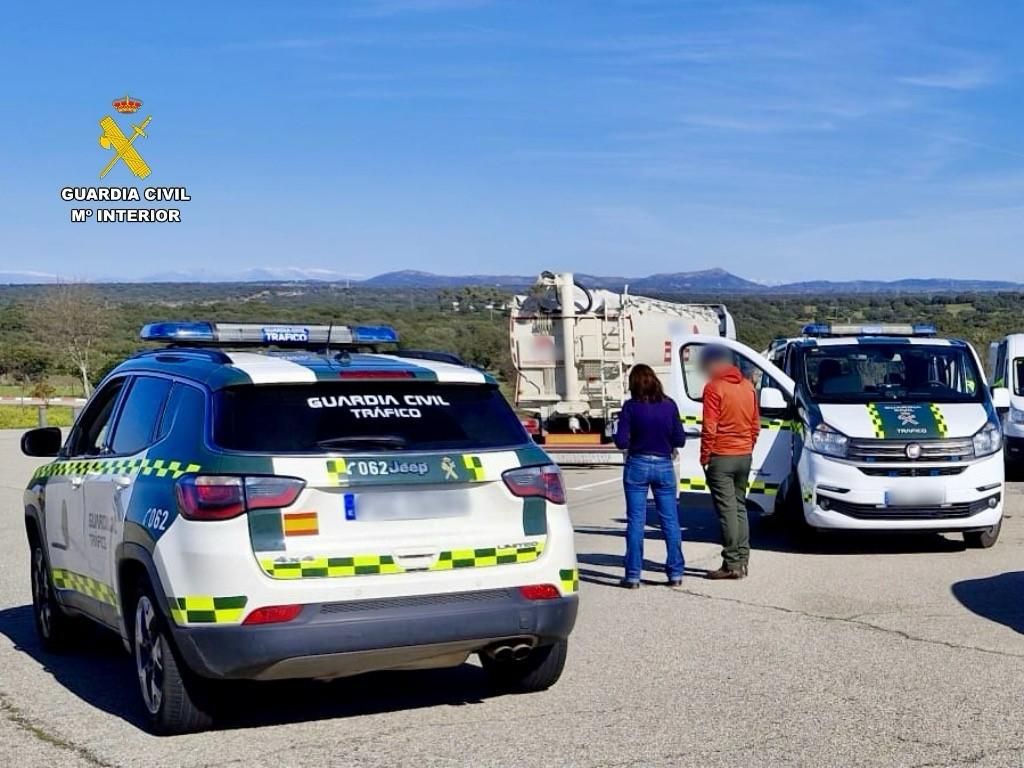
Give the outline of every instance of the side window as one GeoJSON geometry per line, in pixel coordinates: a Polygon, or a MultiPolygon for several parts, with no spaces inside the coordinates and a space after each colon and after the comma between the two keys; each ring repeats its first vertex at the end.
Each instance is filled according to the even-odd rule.
{"type": "Polygon", "coordinates": [[[1007,372],[1007,343],[1005,340],[999,343],[994,372],[992,372],[992,380],[996,386],[1004,386],[1007,372]]]}
{"type": "Polygon", "coordinates": [[[108,383],[92,400],[80,419],[69,442],[68,456],[96,456],[104,449],[110,430],[118,397],[127,379],[121,378],[108,383]]]}
{"type": "Polygon", "coordinates": [[[174,385],[171,391],[161,418],[155,442],[160,440],[168,435],[179,416],[201,421],[203,412],[205,398],[202,392],[195,387],[179,383],[174,385]]]}
{"type": "Polygon", "coordinates": [[[126,455],[137,453],[152,443],[158,421],[162,415],[165,401],[172,385],[171,380],[147,376],[139,376],[134,379],[121,412],[113,438],[112,449],[115,454],[126,455]]]}
{"type": "MultiPolygon", "coordinates": [[[[687,344],[681,348],[680,353],[683,376],[686,393],[689,399],[701,402],[706,379],[700,365],[701,351],[705,344],[687,344]]],[[[745,377],[750,378],[753,383],[758,386],[761,375],[760,369],[733,353],[732,363],[738,366],[745,377]]]]}

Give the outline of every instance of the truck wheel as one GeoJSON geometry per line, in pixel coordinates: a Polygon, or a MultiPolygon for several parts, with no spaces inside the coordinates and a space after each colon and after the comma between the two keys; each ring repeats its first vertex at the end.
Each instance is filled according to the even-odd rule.
{"type": "Polygon", "coordinates": [[[200,681],[180,667],[174,651],[169,632],[149,590],[142,587],[136,594],[133,612],[132,648],[143,705],[152,731],[160,735],[171,735],[205,730],[213,724],[212,717],[201,704],[203,700],[203,687],[200,681]]]}
{"type": "Polygon", "coordinates": [[[31,548],[31,583],[34,621],[37,634],[44,649],[52,652],[57,651],[67,646],[71,630],[72,619],[66,614],[56,598],[56,592],[46,558],[40,543],[33,541],[31,548]]]}
{"type": "Polygon", "coordinates": [[[999,537],[1001,530],[1002,520],[994,526],[981,531],[970,531],[963,534],[965,543],[968,548],[990,548],[995,544],[999,537]]]}
{"type": "Polygon", "coordinates": [[[568,640],[563,638],[554,644],[535,648],[523,659],[510,659],[498,658],[485,654],[481,654],[481,662],[495,689],[522,692],[536,692],[545,690],[556,683],[562,674],[567,656],[568,640]]]}

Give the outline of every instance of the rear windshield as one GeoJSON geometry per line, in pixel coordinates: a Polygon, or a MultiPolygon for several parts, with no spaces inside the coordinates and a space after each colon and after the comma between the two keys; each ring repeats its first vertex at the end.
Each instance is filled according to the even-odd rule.
{"type": "Polygon", "coordinates": [[[496,386],[380,381],[362,382],[323,382],[318,384],[241,386],[215,392],[213,438],[216,445],[229,450],[274,453],[321,453],[408,450],[414,451],[501,448],[521,445],[529,440],[520,422],[496,386]]]}

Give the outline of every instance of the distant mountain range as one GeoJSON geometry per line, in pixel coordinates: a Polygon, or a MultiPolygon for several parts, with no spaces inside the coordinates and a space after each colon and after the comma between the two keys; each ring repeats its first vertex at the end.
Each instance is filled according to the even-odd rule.
{"type": "MultiPolygon", "coordinates": [[[[699,271],[663,273],[642,277],[603,276],[577,273],[577,280],[585,286],[620,291],[626,284],[634,294],[784,294],[913,293],[917,294],[1024,291],[1024,284],[1011,281],[913,278],[890,281],[874,280],[832,281],[822,280],[777,284],[766,284],[744,279],[720,268],[699,271]]],[[[284,267],[280,268],[253,268],[240,273],[222,273],[203,270],[186,270],[153,274],[130,282],[137,283],[171,282],[178,283],[291,283],[314,282],[346,283],[354,287],[389,289],[442,289],[469,286],[493,286],[513,290],[524,290],[534,283],[536,275],[446,275],[414,270],[389,272],[365,279],[356,278],[334,270],[284,267]]],[[[57,282],[58,277],[47,272],[0,272],[0,284],[41,284],[57,282]]],[[[126,282],[99,278],[95,282],[126,282]]]]}

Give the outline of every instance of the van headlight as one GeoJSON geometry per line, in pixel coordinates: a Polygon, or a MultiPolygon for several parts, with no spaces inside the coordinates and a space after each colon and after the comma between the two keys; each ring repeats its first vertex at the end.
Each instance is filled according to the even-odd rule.
{"type": "Polygon", "coordinates": [[[1011,406],[1009,412],[1009,417],[1011,422],[1015,424],[1024,425],[1024,411],[1011,406]]]}
{"type": "Polygon", "coordinates": [[[819,424],[810,434],[810,449],[821,454],[841,458],[846,456],[849,442],[849,438],[845,435],[824,424],[819,424]]]}
{"type": "Polygon", "coordinates": [[[976,457],[982,457],[990,455],[998,451],[1002,446],[1002,436],[998,425],[988,421],[985,426],[974,435],[973,440],[974,453],[976,457]]]}

